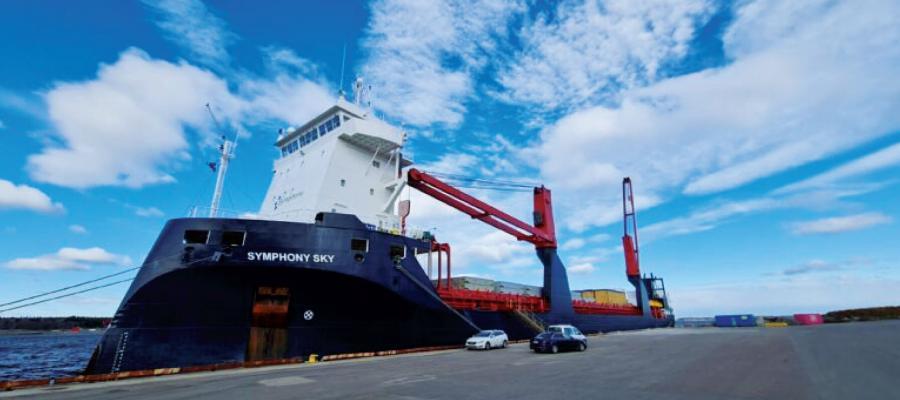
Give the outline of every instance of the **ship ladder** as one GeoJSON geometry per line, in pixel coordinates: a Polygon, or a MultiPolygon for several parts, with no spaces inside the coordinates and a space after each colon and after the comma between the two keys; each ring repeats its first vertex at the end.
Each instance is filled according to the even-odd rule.
{"type": "Polygon", "coordinates": [[[514,309],[513,313],[530,327],[537,332],[544,332],[545,328],[542,322],[532,313],[525,311],[521,309],[514,309]]]}

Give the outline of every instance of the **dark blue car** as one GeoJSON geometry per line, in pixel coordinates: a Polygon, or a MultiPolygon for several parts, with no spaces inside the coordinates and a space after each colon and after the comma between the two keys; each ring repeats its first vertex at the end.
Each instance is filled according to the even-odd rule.
{"type": "Polygon", "coordinates": [[[548,328],[548,330],[539,334],[530,341],[530,348],[536,352],[545,352],[556,353],[562,350],[573,350],[584,351],[587,347],[587,339],[576,327],[569,325],[553,325],[548,328]]]}

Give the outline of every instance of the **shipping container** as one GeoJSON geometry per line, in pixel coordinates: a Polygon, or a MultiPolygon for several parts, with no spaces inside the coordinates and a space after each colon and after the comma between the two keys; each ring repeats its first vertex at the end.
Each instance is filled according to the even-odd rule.
{"type": "Polygon", "coordinates": [[[816,325],[824,323],[824,317],[820,314],[794,314],[793,316],[794,322],[798,325],[816,325]]]}
{"type": "Polygon", "coordinates": [[[709,327],[713,327],[715,322],[714,318],[706,317],[692,317],[688,318],[681,318],[676,321],[676,327],[692,328],[709,327]]]}
{"type": "Polygon", "coordinates": [[[720,327],[753,327],[757,326],[757,322],[755,316],[751,314],[743,314],[739,315],[719,315],[715,316],[715,326],[720,327]]]}
{"type": "Polygon", "coordinates": [[[598,303],[621,305],[629,304],[624,291],[609,289],[593,289],[591,290],[585,290],[581,291],[581,299],[598,303]]]}

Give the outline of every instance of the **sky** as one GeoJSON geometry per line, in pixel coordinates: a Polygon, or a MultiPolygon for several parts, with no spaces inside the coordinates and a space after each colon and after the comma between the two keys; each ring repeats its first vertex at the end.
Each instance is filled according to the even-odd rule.
{"type": "MultiPolygon", "coordinates": [[[[627,288],[621,245],[621,179],[632,177],[637,204],[642,272],[663,276],[676,316],[701,316],[719,313],[781,314],[900,304],[900,185],[897,178],[900,161],[900,3],[887,1],[506,1],[395,0],[324,2],[161,1],[5,2],[0,13],[0,249],[0,303],[139,266],[165,222],[209,203],[215,178],[206,164],[214,159],[221,131],[235,132],[240,137],[225,185],[223,208],[239,213],[259,210],[278,151],[273,145],[279,128],[300,125],[333,103],[358,75],[371,85],[375,114],[408,132],[405,154],[426,171],[545,186],[552,189],[560,250],[573,289],[627,288]],[[221,126],[209,118],[208,103],[221,126]]],[[[411,190],[402,195],[412,201],[410,225],[428,229],[454,246],[454,273],[540,285],[541,267],[532,248],[411,190]]],[[[112,316],[127,287],[123,284],[3,314],[112,316]]],[[[526,221],[531,217],[529,193],[476,189],[474,195],[526,221]]]]}

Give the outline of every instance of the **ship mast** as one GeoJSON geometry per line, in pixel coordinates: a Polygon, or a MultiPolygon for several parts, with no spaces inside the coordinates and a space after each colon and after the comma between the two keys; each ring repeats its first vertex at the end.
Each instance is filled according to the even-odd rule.
{"type": "Polygon", "coordinates": [[[217,176],[209,213],[209,218],[214,218],[218,215],[219,206],[222,194],[225,176],[230,158],[232,157],[231,151],[233,147],[231,141],[225,139],[219,148],[220,150],[220,157],[217,172],[217,176]]]}
{"type": "MultiPolygon", "coordinates": [[[[224,134],[222,135],[223,143],[219,146],[220,154],[220,158],[216,170],[217,176],[209,213],[209,217],[213,218],[217,217],[223,189],[225,176],[229,162],[233,155],[234,142],[228,140],[224,134]]],[[[214,115],[209,104],[207,102],[206,107],[217,128],[221,131],[221,127],[214,115]]]]}

